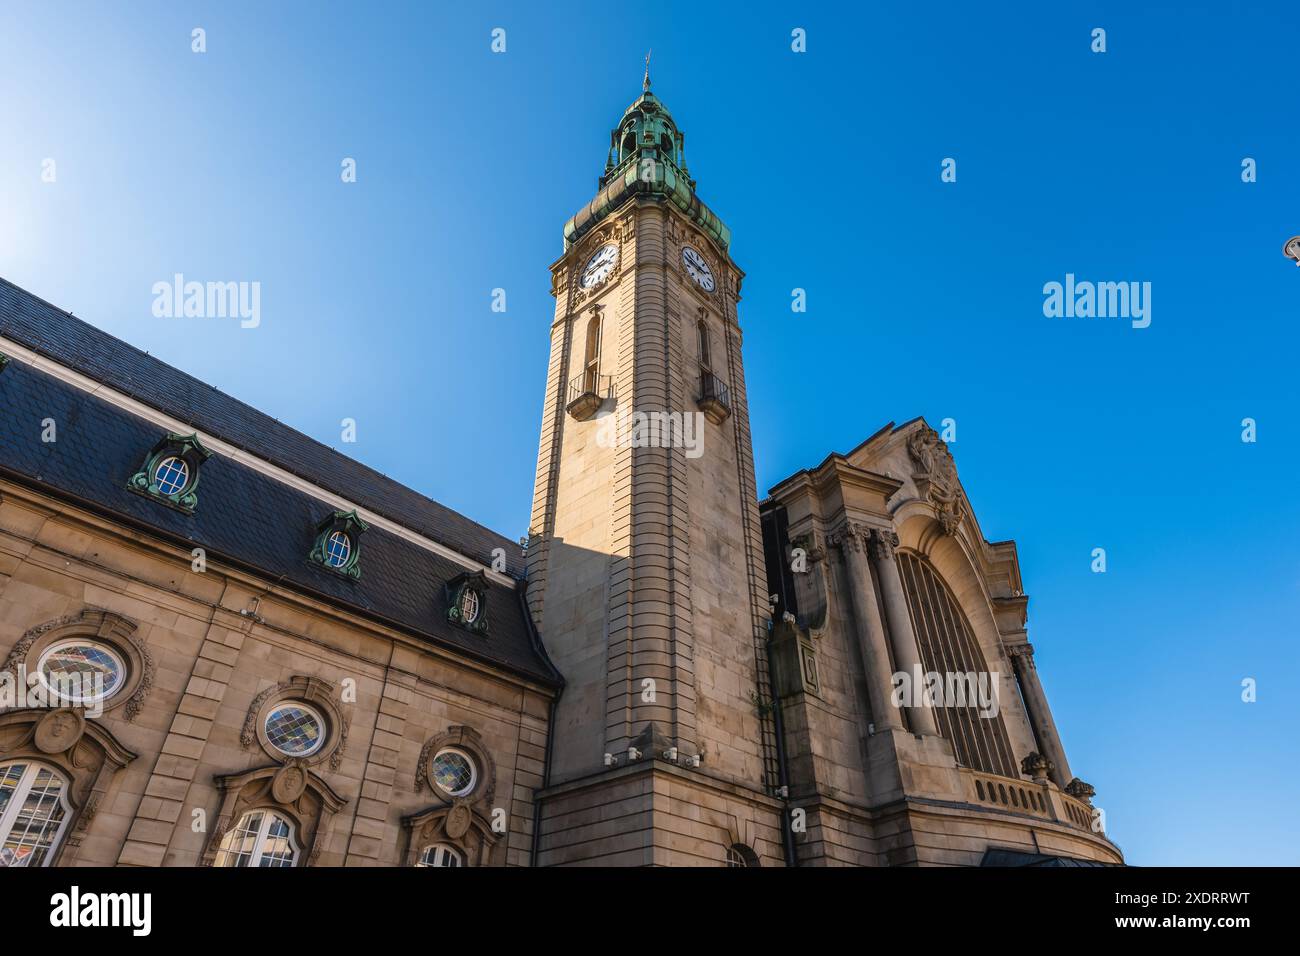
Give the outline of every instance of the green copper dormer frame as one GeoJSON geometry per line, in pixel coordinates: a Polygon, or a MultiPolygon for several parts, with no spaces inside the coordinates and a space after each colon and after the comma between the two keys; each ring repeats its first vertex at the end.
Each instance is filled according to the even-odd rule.
{"type": "Polygon", "coordinates": [[[564,239],[566,251],[604,219],[634,197],[639,196],[673,203],[725,251],[729,248],[731,234],[729,228],[698,197],[685,160],[684,135],[677,127],[666,107],[649,89],[647,79],[643,94],[628,107],[618,125],[611,133],[610,147],[604,171],[599,179],[597,196],[564,225],[564,239]]]}
{"type": "Polygon", "coordinates": [[[488,582],[483,572],[465,572],[448,581],[444,589],[447,602],[447,621],[481,636],[486,636],[488,632],[487,612],[488,582]],[[475,599],[472,603],[477,611],[471,620],[466,621],[464,612],[466,592],[472,592],[475,599]]]}
{"type": "Polygon", "coordinates": [[[0,373],[2,373],[9,364],[11,359],[6,355],[0,352],[0,373]]]}
{"type": "Polygon", "coordinates": [[[202,466],[212,454],[202,445],[197,434],[185,435],[170,432],[150,450],[140,470],[131,476],[127,483],[127,490],[153,499],[188,514],[192,514],[198,506],[197,492],[202,473],[202,466]],[[185,464],[187,471],[186,481],[180,488],[168,494],[160,487],[157,475],[159,464],[169,457],[176,457],[185,464]]]}
{"type": "Polygon", "coordinates": [[[309,562],[319,566],[330,572],[337,573],[356,580],[361,577],[360,560],[361,553],[360,542],[361,535],[368,530],[368,526],[354,510],[349,512],[335,511],[317,525],[315,541],[308,557],[309,562]],[[328,562],[327,549],[329,537],[336,532],[341,532],[347,536],[350,548],[347,558],[341,566],[335,566],[328,562]]]}

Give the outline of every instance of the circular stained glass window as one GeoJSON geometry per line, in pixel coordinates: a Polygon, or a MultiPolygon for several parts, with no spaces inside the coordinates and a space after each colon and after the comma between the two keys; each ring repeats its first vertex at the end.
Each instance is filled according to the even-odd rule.
{"type": "Polygon", "coordinates": [[[46,687],[62,701],[75,704],[87,704],[105,700],[120,689],[127,676],[126,664],[118,653],[104,644],[77,639],[56,643],[43,653],[38,663],[38,670],[46,687]]]}
{"type": "Polygon", "coordinates": [[[314,753],[323,745],[325,738],[325,722],[316,710],[300,702],[286,702],[272,709],[266,718],[264,726],[266,736],[272,747],[288,756],[303,757],[314,753]]]}
{"type": "Polygon", "coordinates": [[[183,490],[188,482],[189,474],[189,466],[182,458],[175,456],[169,456],[160,461],[155,471],[154,478],[160,493],[167,496],[175,496],[183,490]]]}
{"type": "Polygon", "coordinates": [[[473,761],[465,752],[452,748],[447,748],[438,752],[433,762],[432,775],[436,784],[452,796],[461,796],[471,792],[476,781],[476,769],[473,761]]]}
{"type": "Polygon", "coordinates": [[[478,618],[480,609],[480,600],[478,594],[471,588],[467,587],[462,590],[460,601],[460,614],[463,624],[471,624],[478,618]]]}
{"type": "Polygon", "coordinates": [[[326,543],[326,560],[331,567],[340,568],[345,567],[351,552],[352,546],[349,536],[343,531],[334,531],[329,536],[326,543]]]}

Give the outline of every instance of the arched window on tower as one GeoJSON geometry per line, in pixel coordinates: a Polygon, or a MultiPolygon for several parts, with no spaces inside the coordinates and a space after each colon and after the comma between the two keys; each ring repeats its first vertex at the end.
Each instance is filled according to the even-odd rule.
{"type": "Polygon", "coordinates": [[[706,416],[716,424],[721,424],[730,413],[731,402],[728,388],[713,370],[711,339],[706,317],[702,310],[697,323],[699,364],[700,368],[698,401],[706,416]]]}
{"type": "Polygon", "coordinates": [[[597,392],[599,372],[602,326],[601,328],[601,317],[597,314],[590,319],[587,326],[584,355],[583,376],[583,383],[586,390],[592,392],[597,392]]]}

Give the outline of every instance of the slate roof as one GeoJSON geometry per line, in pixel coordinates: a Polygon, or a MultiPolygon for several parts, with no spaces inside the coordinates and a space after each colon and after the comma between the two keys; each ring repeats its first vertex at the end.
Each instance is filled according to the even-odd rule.
{"type": "Polygon", "coordinates": [[[0,334],[165,414],[191,424],[198,431],[219,438],[358,505],[489,566],[494,548],[505,549],[509,574],[523,578],[523,556],[519,544],[438,503],[101,330],[0,278],[0,334]]]}
{"type": "MultiPolygon", "coordinates": [[[[127,490],[126,483],[164,433],[157,425],[12,357],[0,374],[0,474],[41,487],[145,531],[207,550],[210,559],[232,562],[432,642],[553,686],[561,682],[530,625],[521,590],[489,580],[485,603],[489,634],[481,637],[448,622],[443,584],[466,571],[465,566],[374,525],[360,537],[362,578],[356,581],[306,561],[318,524],[334,511],[333,506],[216,452],[203,466],[195,514],[188,515],[127,490]],[[57,421],[57,442],[42,443],[40,422],[47,417],[57,421]]],[[[376,513],[410,502],[439,529],[443,542],[490,564],[490,548],[510,544],[506,539],[353,461],[0,280],[0,334],[222,439],[269,460],[276,440],[303,451],[304,460],[291,470],[278,449],[275,463],[376,513]],[[160,393],[148,394],[144,382],[160,381],[160,393]],[[357,476],[359,491],[347,485],[350,476],[357,476]]]]}

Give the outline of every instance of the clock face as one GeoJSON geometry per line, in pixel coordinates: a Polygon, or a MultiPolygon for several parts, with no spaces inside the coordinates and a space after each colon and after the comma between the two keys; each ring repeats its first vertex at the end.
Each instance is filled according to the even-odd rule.
{"type": "Polygon", "coordinates": [[[581,288],[586,289],[594,287],[605,280],[611,273],[618,259],[618,247],[611,242],[599,249],[591,258],[583,270],[581,278],[581,288]]]}
{"type": "Polygon", "coordinates": [[[712,273],[702,255],[692,247],[684,246],[682,253],[683,264],[689,276],[703,289],[709,293],[715,290],[715,281],[712,273]]]}

